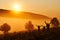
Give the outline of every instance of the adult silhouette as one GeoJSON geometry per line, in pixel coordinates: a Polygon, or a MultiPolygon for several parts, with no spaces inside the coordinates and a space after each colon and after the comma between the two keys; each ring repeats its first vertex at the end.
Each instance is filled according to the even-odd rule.
{"type": "Polygon", "coordinates": [[[47,30],[48,32],[50,28],[50,23],[48,23],[45,21],[46,26],[47,30]]]}

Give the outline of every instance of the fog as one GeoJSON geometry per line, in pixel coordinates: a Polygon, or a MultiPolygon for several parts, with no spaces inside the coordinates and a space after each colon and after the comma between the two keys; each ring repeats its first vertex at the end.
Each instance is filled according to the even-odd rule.
{"type": "MultiPolygon", "coordinates": [[[[38,27],[35,25],[45,25],[44,21],[46,20],[44,20],[40,19],[42,20],[38,19],[25,19],[21,18],[23,19],[17,18],[12,18],[4,17],[0,17],[0,26],[4,24],[5,23],[6,23],[11,26],[11,30],[8,32],[14,32],[23,31],[27,30],[25,29],[25,25],[28,21],[32,21],[33,26],[34,24],[35,29],[38,27]]],[[[1,32],[1,31],[0,30],[0,32],[1,32]]]]}

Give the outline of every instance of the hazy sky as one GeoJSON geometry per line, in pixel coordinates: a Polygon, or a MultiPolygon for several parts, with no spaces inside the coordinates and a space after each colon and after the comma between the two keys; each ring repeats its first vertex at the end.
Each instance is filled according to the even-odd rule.
{"type": "Polygon", "coordinates": [[[0,0],[0,8],[7,9],[11,9],[12,4],[16,2],[20,4],[22,7],[22,11],[26,11],[36,13],[46,15],[50,17],[54,17],[55,16],[60,17],[60,0],[0,0]]]}

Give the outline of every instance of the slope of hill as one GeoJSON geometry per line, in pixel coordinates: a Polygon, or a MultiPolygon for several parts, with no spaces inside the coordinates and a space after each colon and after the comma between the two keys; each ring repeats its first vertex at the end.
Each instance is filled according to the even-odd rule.
{"type": "Polygon", "coordinates": [[[17,14],[19,15],[13,15],[14,13],[12,11],[8,10],[0,9],[0,16],[4,17],[8,17],[19,18],[31,19],[50,19],[50,18],[46,16],[33,13],[29,12],[24,12],[22,11],[17,14]]]}

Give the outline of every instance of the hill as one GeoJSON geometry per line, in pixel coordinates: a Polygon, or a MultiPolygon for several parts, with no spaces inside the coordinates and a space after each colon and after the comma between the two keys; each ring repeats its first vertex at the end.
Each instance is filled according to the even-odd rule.
{"type": "Polygon", "coordinates": [[[51,19],[48,17],[43,15],[35,14],[37,13],[26,12],[22,11],[17,14],[19,15],[14,15],[14,13],[10,10],[0,9],[0,16],[4,17],[8,17],[19,18],[31,19],[51,19]]]}

